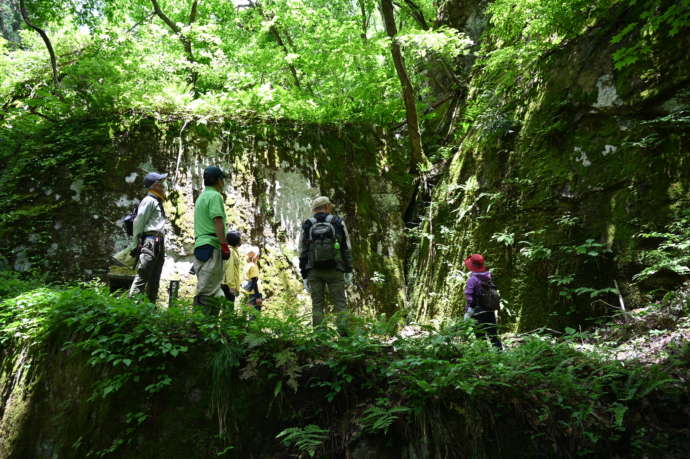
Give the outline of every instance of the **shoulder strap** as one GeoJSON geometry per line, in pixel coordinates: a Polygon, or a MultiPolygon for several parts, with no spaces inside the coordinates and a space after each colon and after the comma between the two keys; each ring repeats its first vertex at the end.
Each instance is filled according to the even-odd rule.
{"type": "Polygon", "coordinates": [[[331,215],[332,219],[331,222],[333,229],[334,237],[341,243],[346,242],[346,237],[343,220],[341,218],[331,215]]]}
{"type": "Polygon", "coordinates": [[[166,218],[166,215],[163,206],[162,200],[156,196],[150,193],[148,193],[147,196],[153,198],[157,203],[163,217],[166,218]]]}
{"type": "Polygon", "coordinates": [[[316,218],[312,216],[306,221],[310,222],[309,229],[309,240],[312,241],[313,239],[313,230],[314,226],[317,222],[317,220],[316,218]]]}

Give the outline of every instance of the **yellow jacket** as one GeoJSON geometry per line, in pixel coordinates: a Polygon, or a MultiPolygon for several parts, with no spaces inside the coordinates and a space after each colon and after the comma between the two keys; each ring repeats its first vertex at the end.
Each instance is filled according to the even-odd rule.
{"type": "Polygon", "coordinates": [[[224,284],[228,285],[228,287],[239,292],[240,287],[241,263],[239,254],[236,247],[230,247],[230,258],[224,263],[224,284]]]}
{"type": "MultiPolygon", "coordinates": [[[[249,281],[255,277],[259,278],[259,269],[256,263],[252,262],[247,262],[244,267],[243,279],[243,283],[249,281]]],[[[250,294],[254,292],[250,291],[243,289],[242,287],[241,292],[245,294],[250,294]]]]}

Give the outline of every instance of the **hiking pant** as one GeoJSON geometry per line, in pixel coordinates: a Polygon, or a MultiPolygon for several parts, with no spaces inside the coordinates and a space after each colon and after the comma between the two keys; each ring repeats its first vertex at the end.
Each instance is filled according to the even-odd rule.
{"type": "Polygon", "coordinates": [[[149,300],[154,304],[157,299],[161,274],[165,258],[165,253],[164,238],[161,236],[144,236],[143,243],[139,254],[137,266],[137,272],[130,287],[129,296],[145,293],[149,300]]]}
{"type": "MultiPolygon", "coordinates": [[[[248,293],[242,293],[240,301],[242,306],[246,307],[250,307],[258,312],[262,312],[262,304],[257,304],[257,299],[261,297],[261,294],[252,293],[246,294],[248,293]]],[[[249,311],[248,315],[248,319],[252,320],[256,318],[257,314],[249,311]]]]}
{"type": "Polygon", "coordinates": [[[214,248],[211,257],[205,261],[201,261],[194,256],[193,265],[197,278],[197,284],[195,301],[195,305],[206,305],[209,299],[215,297],[225,297],[221,287],[221,283],[223,279],[223,262],[221,253],[219,249],[214,248]]]}
{"type": "Polygon", "coordinates": [[[497,325],[495,313],[492,311],[483,311],[474,314],[472,318],[477,321],[477,325],[475,329],[475,334],[477,338],[484,338],[488,336],[492,344],[498,349],[502,349],[502,345],[497,332],[497,325]]]}
{"type": "Polygon", "coordinates": [[[229,286],[225,284],[221,284],[221,289],[226,299],[230,303],[234,304],[236,297],[237,296],[232,293],[231,292],[229,286]]]}
{"type": "Polygon", "coordinates": [[[325,291],[327,287],[337,315],[338,315],[338,328],[342,329],[344,326],[345,317],[343,317],[347,307],[345,288],[344,273],[335,269],[318,269],[314,268],[309,270],[307,278],[309,282],[310,292],[312,303],[312,314],[314,327],[320,325],[323,320],[325,303],[325,291]]]}

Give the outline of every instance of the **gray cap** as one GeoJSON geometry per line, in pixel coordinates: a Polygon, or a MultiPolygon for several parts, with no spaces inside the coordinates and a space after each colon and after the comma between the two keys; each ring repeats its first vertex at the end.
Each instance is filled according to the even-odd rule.
{"type": "Polygon", "coordinates": [[[313,211],[314,210],[323,206],[331,204],[331,202],[329,198],[325,196],[320,196],[314,199],[313,199],[311,207],[313,211]]]}
{"type": "Polygon", "coordinates": [[[153,172],[147,174],[144,178],[144,187],[149,188],[157,181],[165,179],[168,175],[167,173],[163,174],[153,172]]]}

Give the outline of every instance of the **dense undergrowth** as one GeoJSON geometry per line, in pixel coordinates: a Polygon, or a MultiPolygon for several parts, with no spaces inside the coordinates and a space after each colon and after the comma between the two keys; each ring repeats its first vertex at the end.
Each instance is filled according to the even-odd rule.
{"type": "Polygon", "coordinates": [[[0,344],[3,375],[19,351],[29,347],[36,380],[48,377],[40,370],[59,354],[96,370],[87,395],[79,402],[108,408],[113,430],[110,438],[88,438],[88,429],[78,438],[63,438],[62,454],[139,457],[142,435],[151,443],[147,424],[161,422],[157,407],[186,377],[192,361],[210,396],[205,400],[216,421],[206,419],[205,438],[197,438],[197,451],[239,457],[263,457],[291,451],[304,456],[338,457],[362,444],[379,451],[418,457],[437,457],[632,456],[651,454],[671,457],[687,445],[687,377],[690,358],[687,342],[658,364],[646,365],[607,358],[596,347],[587,353],[576,349],[582,337],[556,338],[535,334],[516,337],[506,352],[497,352],[484,342],[475,340],[468,325],[460,321],[422,329],[413,337],[402,337],[397,316],[388,320],[351,320],[351,336],[339,337],[329,329],[313,330],[296,314],[273,315],[269,312],[249,321],[243,312],[228,312],[216,321],[190,311],[184,303],[166,311],[144,302],[110,295],[99,285],[41,286],[4,273],[0,279],[0,344]],[[248,435],[245,423],[256,411],[264,416],[263,430],[248,435]]]}

